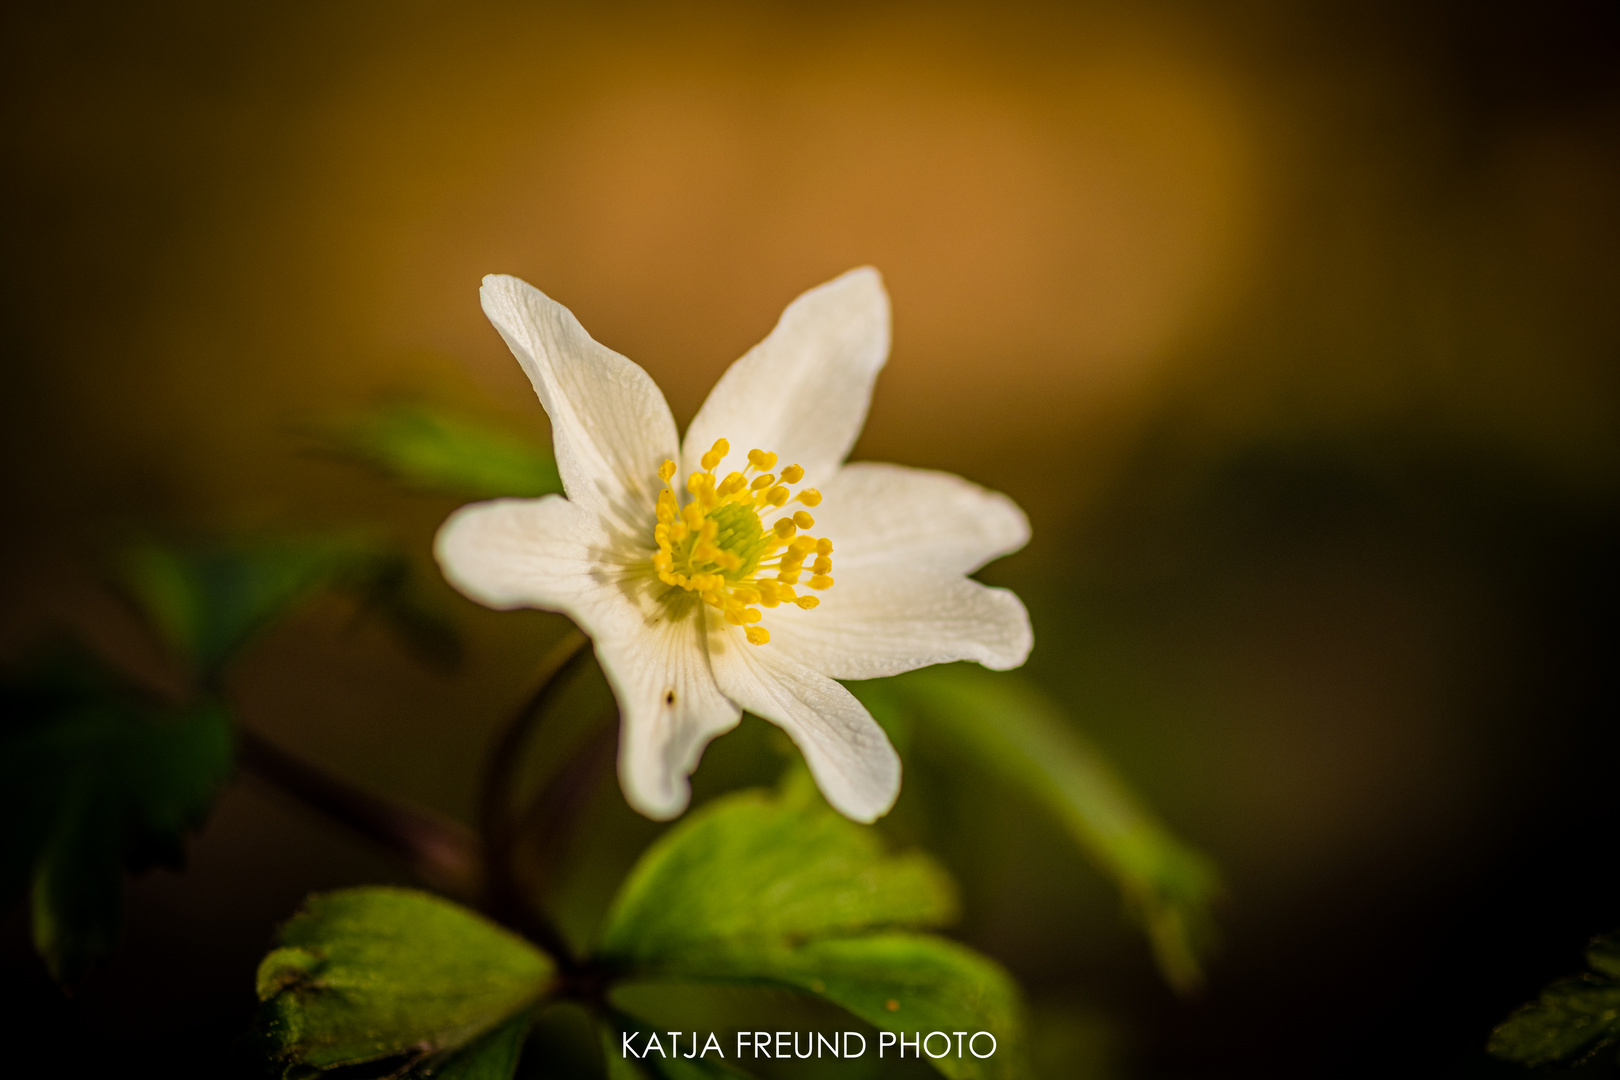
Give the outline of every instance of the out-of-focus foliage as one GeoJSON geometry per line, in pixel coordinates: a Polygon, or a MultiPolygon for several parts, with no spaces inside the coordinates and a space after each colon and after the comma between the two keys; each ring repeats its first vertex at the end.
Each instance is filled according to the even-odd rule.
{"type": "Polygon", "coordinates": [[[1025,679],[964,664],[924,669],[890,679],[851,684],[851,688],[885,726],[942,738],[967,757],[1001,776],[1014,789],[1033,795],[1057,817],[1096,863],[1119,883],[1131,911],[1146,929],[1162,974],[1177,990],[1190,991],[1202,984],[1202,959],[1213,939],[1210,905],[1219,892],[1219,879],[1211,861],[1176,838],[1148,810],[1108,762],[1076,730],[1054,702],[1025,679]]]}
{"type": "Polygon", "coordinates": [[[414,403],[396,403],[320,427],[317,434],[324,446],[336,454],[374,466],[405,486],[480,498],[504,496],[531,497],[563,491],[556,464],[548,451],[486,425],[414,403]]]}
{"type": "Polygon", "coordinates": [[[0,688],[0,902],[31,890],[33,942],[57,981],[71,984],[112,951],[119,936],[123,873],[183,863],[185,832],[201,825],[234,764],[232,720],[218,684],[223,671],[259,632],[325,587],[355,594],[424,654],[446,662],[458,655],[459,641],[444,621],[410,594],[407,562],[393,550],[364,540],[339,538],[184,549],[148,543],[125,551],[119,561],[126,587],[160,638],[191,667],[197,683],[184,701],[162,704],[87,654],[76,651],[34,670],[16,674],[0,688]]]}
{"type": "Polygon", "coordinates": [[[434,1059],[424,1063],[412,1071],[412,1076],[437,1080],[509,1080],[515,1074],[533,1018],[528,1012],[520,1012],[509,1021],[467,1046],[441,1059],[434,1059]]]}
{"type": "Polygon", "coordinates": [[[1493,1031],[1486,1048],[1496,1057],[1530,1066],[1585,1059],[1620,1041],[1620,935],[1602,935],[1592,942],[1585,957],[1593,971],[1555,981],[1544,989],[1538,999],[1521,1007],[1493,1031]]]}
{"type": "Polygon", "coordinates": [[[408,562],[393,548],[364,538],[337,537],[296,540],[272,540],[189,548],[147,544],[129,548],[120,560],[126,585],[166,643],[206,681],[216,679],[229,661],[258,633],[323,588],[350,593],[388,622],[409,645],[438,662],[451,662],[459,656],[459,643],[450,625],[411,594],[408,562]]]}
{"type": "Polygon", "coordinates": [[[109,679],[86,658],[77,655],[0,689],[0,824],[0,903],[31,888],[33,941],[56,979],[75,982],[90,964],[110,953],[118,937],[123,873],[159,864],[178,867],[183,858],[183,833],[200,824],[232,765],[232,735],[227,714],[217,703],[205,701],[184,708],[164,709],[109,679]]]}
{"type": "Polygon", "coordinates": [[[1018,1067],[1021,1020],[1016,987],[1002,968],[969,949],[919,930],[936,927],[955,916],[955,892],[945,874],[923,855],[886,856],[873,833],[838,816],[820,799],[806,775],[797,772],[779,795],[745,792],[725,797],[695,812],[647,851],[632,872],[610,911],[600,946],[605,960],[624,973],[673,981],[707,981],[777,985],[824,998],[885,1031],[984,1030],[994,1033],[1001,1048],[992,1059],[944,1057],[933,1064],[952,1079],[1009,1076],[1018,1067]]]}
{"type": "Polygon", "coordinates": [[[462,907],[418,891],[369,886],[311,897],[301,911],[282,928],[258,971],[258,995],[265,1004],[264,1035],[282,1061],[323,1069],[410,1054],[427,1058],[460,1049],[486,1036],[490,1037],[459,1058],[449,1057],[435,1074],[471,1077],[508,1075],[528,1019],[521,1014],[543,996],[555,975],[549,960],[530,944],[462,907]]]}

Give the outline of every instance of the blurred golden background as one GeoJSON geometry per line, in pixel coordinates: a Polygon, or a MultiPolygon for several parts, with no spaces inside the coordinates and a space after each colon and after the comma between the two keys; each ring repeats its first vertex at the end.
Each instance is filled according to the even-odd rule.
{"type": "MultiPolygon", "coordinates": [[[[949,836],[932,836],[968,886],[967,936],[1016,970],[1032,994],[1054,1076],[1495,1075],[1479,1051],[1491,1023],[1574,958],[1620,907],[1612,848],[1614,577],[1620,486],[1620,18],[1611,3],[1205,5],[314,4],[7,5],[3,16],[4,350],[0,643],[12,656],[49,625],[69,623],[157,683],[166,671],[99,585],[101,553],[123,537],[372,524],[399,534],[421,559],[453,500],[403,493],[311,452],[300,425],[399,394],[427,398],[543,438],[545,415],[477,303],[483,273],[516,273],[570,307],[594,336],[647,368],[684,424],[718,376],[799,292],[859,263],[882,269],[895,305],[895,347],[856,456],[949,469],[1010,493],[1031,513],[1035,542],[985,575],[1022,591],[1036,619],[1032,673],[1058,694],[1178,830],[1219,859],[1230,885],[1222,954],[1204,1000],[1179,1004],[1160,985],[1110,891],[1052,827],[1002,792],[986,791],[949,836]]],[[[77,1036],[85,1054],[178,1055],[188,1076],[234,1039],[268,929],[310,888],[399,876],[365,849],[245,783],[227,795],[183,876],[154,873],[133,889],[125,953],[73,1002],[59,1002],[33,965],[20,914],[7,921],[6,980],[22,1025],[77,1036]]],[[[553,615],[485,613],[436,586],[473,642],[463,671],[426,671],[338,607],[316,609],[262,647],[235,687],[247,723],[364,782],[464,816],[482,743],[563,623],[553,615]]],[[[620,867],[652,829],[605,801],[594,834],[620,867]]],[[[698,775],[700,795],[730,777],[722,739],[698,775]]]]}

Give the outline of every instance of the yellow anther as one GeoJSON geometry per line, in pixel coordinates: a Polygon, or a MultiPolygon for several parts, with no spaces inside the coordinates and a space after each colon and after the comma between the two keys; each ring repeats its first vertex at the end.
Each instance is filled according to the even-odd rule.
{"type": "MultiPolygon", "coordinates": [[[[707,606],[715,608],[727,624],[741,626],[751,644],[764,644],[770,641],[760,608],[773,609],[787,602],[809,611],[818,605],[817,597],[797,595],[794,587],[806,573],[813,588],[830,588],[832,542],[802,533],[816,524],[811,514],[799,510],[766,523],[761,517],[796,500],[788,485],[800,482],[805,474],[802,465],[788,465],[778,477],[769,471],[777,465],[779,455],[757,448],[748,452],[746,471],[731,471],[718,480],[716,470],[731,450],[728,441],[720,438],[700,460],[702,468],[689,474],[684,485],[690,496],[684,504],[670,486],[679,469],[677,462],[665,459],[657,471],[665,486],[657,496],[653,534],[657,547],[651,556],[651,568],[662,583],[695,595],[707,606]]],[[[807,507],[820,504],[820,493],[808,488],[796,499],[807,507]]]]}
{"type": "Polygon", "coordinates": [[[729,442],[723,438],[717,440],[709,451],[701,457],[700,462],[705,470],[712,471],[729,453],[729,442]]]}

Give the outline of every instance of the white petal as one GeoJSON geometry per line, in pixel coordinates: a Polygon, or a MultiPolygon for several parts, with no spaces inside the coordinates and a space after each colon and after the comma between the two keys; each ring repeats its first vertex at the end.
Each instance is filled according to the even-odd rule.
{"type": "Polygon", "coordinates": [[[772,643],[761,646],[748,645],[741,632],[712,618],[708,649],[715,676],[726,695],[745,709],[781,726],[799,747],[821,791],[833,807],[856,821],[871,822],[889,811],[899,793],[901,764],[886,735],[858,700],[838,683],[792,660],[772,643]]]}
{"type": "Polygon", "coordinates": [[[1009,590],[985,586],[958,574],[902,563],[863,566],[845,571],[834,558],[834,587],[817,594],[821,604],[808,612],[788,604],[766,611],[764,624],[773,636],[768,646],[811,668],[839,680],[884,677],[938,663],[970,659],[998,671],[1021,666],[1033,646],[1029,616],[1020,599],[1009,590]]]}
{"type": "Polygon", "coordinates": [[[813,534],[832,539],[837,571],[877,562],[902,561],[960,574],[971,573],[989,561],[1022,548],[1031,537],[1027,516],[1011,499],[949,473],[865,462],[845,466],[834,479],[822,486],[823,503],[812,511],[817,523],[813,534]]]}
{"type": "Polygon", "coordinates": [[[680,608],[668,608],[656,600],[644,611],[647,617],[634,634],[596,636],[596,653],[615,692],[622,714],[619,775],[626,798],[635,809],[649,817],[663,821],[682,813],[691,797],[687,778],[696,768],[707,742],[738,724],[742,710],[719,691],[704,644],[704,618],[690,594],[679,594],[680,608]]]}
{"type": "Polygon", "coordinates": [[[732,365],[713,390],[689,428],[683,446],[682,475],[699,468],[699,459],[719,437],[730,441],[731,453],[719,473],[742,468],[748,449],[758,448],[779,453],[782,465],[798,463],[806,470],[806,483],[813,485],[829,480],[854,443],[865,420],[875,377],[887,358],[890,336],[889,300],[876,269],[859,268],[805,293],[789,305],[770,335],[732,365]]]}
{"type": "Polygon", "coordinates": [[[494,274],[485,278],[480,294],[484,310],[527,373],[551,422],[558,468],[570,500],[616,522],[624,531],[651,530],[653,506],[661,486],[656,474],[661,463],[675,457],[678,442],[673,418],[656,384],[637,364],[592,340],[569,310],[518,278],[494,274]]]}
{"type": "Polygon", "coordinates": [[[434,551],[447,581],[469,597],[496,610],[526,607],[569,612],[583,598],[602,588],[594,578],[600,571],[599,553],[605,537],[596,518],[573,503],[556,495],[537,499],[503,499],[464,506],[449,517],[437,534],[434,551]]]}
{"type": "Polygon", "coordinates": [[[498,500],[461,508],[440,528],[435,551],[448,580],[467,595],[493,608],[534,607],[568,613],[589,635],[622,711],[620,777],[627,799],[640,812],[660,820],[678,815],[690,799],[687,781],[709,739],[737,724],[741,710],[721,693],[710,670],[704,643],[705,621],[691,596],[670,591],[650,573],[651,534],[639,549],[570,500],[552,496],[536,500],[498,500]]]}

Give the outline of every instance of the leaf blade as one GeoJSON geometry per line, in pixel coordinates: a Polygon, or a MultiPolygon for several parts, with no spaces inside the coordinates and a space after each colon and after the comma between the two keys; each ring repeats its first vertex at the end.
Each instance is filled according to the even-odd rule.
{"type": "Polygon", "coordinates": [[[880,721],[899,722],[917,733],[936,734],[1047,807],[1099,867],[1118,883],[1133,913],[1147,932],[1158,967],[1171,985],[1185,993],[1201,986],[1203,961],[1213,937],[1212,901],[1221,893],[1218,873],[1209,859],[1181,842],[1150,812],[1104,757],[1075,731],[1055,703],[1024,679],[966,664],[938,666],[871,683],[855,683],[850,686],[880,721]],[[926,716],[927,724],[907,723],[915,716],[926,716]]]}
{"type": "Polygon", "coordinates": [[[257,987],[265,1009],[262,1028],[280,1058],[322,1069],[376,1060],[412,1051],[434,1053],[461,1048],[539,1001],[552,985],[554,971],[548,959],[527,943],[461,906],[416,890],[386,887],[364,887],[314,895],[277,935],[277,946],[260,965],[257,987]]]}

